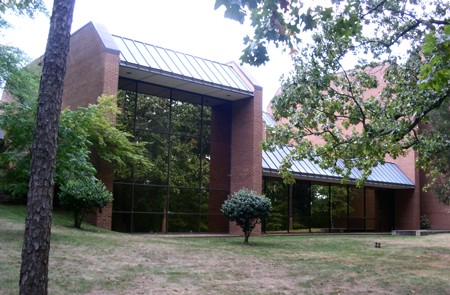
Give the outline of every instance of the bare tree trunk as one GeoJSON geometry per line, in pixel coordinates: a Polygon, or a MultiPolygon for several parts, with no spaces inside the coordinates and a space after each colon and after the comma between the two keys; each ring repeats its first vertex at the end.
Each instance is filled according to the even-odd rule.
{"type": "Polygon", "coordinates": [[[53,8],[39,91],[35,133],[33,140],[29,187],[27,199],[27,211],[24,241],[22,251],[22,261],[20,275],[20,294],[47,294],[48,278],[48,265],[50,245],[51,217],[58,132],[67,56],[69,49],[70,34],[75,0],[54,0],[53,8]]]}

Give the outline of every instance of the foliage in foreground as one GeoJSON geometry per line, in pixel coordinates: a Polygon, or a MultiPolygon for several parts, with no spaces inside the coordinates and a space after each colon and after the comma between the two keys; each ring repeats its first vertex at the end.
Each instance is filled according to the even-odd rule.
{"type": "Polygon", "coordinates": [[[61,206],[66,209],[71,210],[74,214],[74,227],[80,229],[83,220],[87,213],[93,210],[100,210],[113,201],[112,193],[108,191],[104,184],[95,178],[80,178],[82,179],[71,180],[61,186],[61,189],[59,193],[59,198],[61,206]]]}
{"type": "MultiPolygon", "coordinates": [[[[101,96],[98,100],[98,104],[80,107],[75,110],[66,109],[61,112],[58,136],[58,148],[57,152],[55,182],[58,187],[71,180],[95,177],[96,171],[91,162],[90,156],[92,150],[102,159],[116,166],[119,172],[130,163],[139,163],[143,170],[150,169],[150,163],[144,155],[143,145],[131,141],[131,135],[118,129],[111,120],[119,113],[115,97],[111,96],[101,96]]],[[[39,69],[30,66],[8,77],[7,91],[16,99],[12,102],[0,104],[0,109],[3,113],[0,117],[0,129],[4,131],[4,147],[0,154],[0,165],[7,168],[1,172],[0,183],[1,189],[10,193],[13,197],[24,198],[28,190],[32,140],[35,128],[35,122],[37,103],[37,90],[39,78],[39,69]]]]}
{"type": "Polygon", "coordinates": [[[251,233],[257,224],[269,217],[272,208],[270,199],[259,195],[255,192],[245,188],[231,194],[222,206],[221,211],[230,221],[234,221],[243,230],[245,238],[244,242],[247,243],[251,233]]]}
{"type": "Polygon", "coordinates": [[[295,141],[291,154],[283,160],[283,174],[288,181],[292,179],[289,169],[294,159],[310,159],[325,168],[330,168],[347,178],[355,166],[364,172],[358,184],[363,184],[374,166],[385,161],[386,155],[395,158],[405,155],[413,149],[421,154],[417,166],[439,181],[441,202],[448,203],[450,196],[448,170],[448,158],[439,156],[450,149],[450,139],[448,133],[438,131],[431,121],[433,131],[420,124],[429,124],[434,109],[441,109],[448,114],[448,106],[450,94],[450,2],[442,0],[431,1],[387,0],[380,1],[366,0],[359,1],[337,0],[327,4],[318,4],[302,0],[278,0],[274,1],[252,0],[216,0],[216,7],[225,6],[226,16],[243,22],[249,10],[254,35],[245,39],[246,46],[241,61],[259,66],[269,60],[267,45],[272,42],[291,51],[295,70],[283,79],[282,94],[272,101],[275,119],[287,118],[288,123],[271,129],[270,139],[264,146],[266,150],[295,141]]]}
{"type": "MultiPolygon", "coordinates": [[[[46,13],[45,3],[41,0],[4,0],[0,2],[0,35],[2,30],[7,29],[13,26],[6,20],[5,15],[10,14],[21,15],[25,15],[32,18],[39,12],[46,13]]],[[[17,74],[23,66],[29,62],[29,58],[19,49],[2,43],[3,40],[0,40],[0,88],[5,86],[4,84],[10,75],[17,74]]]]}

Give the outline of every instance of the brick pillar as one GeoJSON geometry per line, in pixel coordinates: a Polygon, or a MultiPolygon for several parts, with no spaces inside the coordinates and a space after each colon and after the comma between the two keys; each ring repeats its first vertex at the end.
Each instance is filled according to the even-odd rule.
{"type": "MultiPolygon", "coordinates": [[[[230,192],[233,193],[244,187],[255,191],[260,194],[262,190],[262,153],[260,145],[263,137],[262,108],[262,87],[255,87],[253,98],[249,98],[233,102],[232,107],[231,130],[231,157],[230,192]]],[[[242,235],[242,231],[233,224],[230,224],[230,233],[242,235]]],[[[260,226],[254,229],[254,234],[260,234],[261,230],[260,226]]]]}
{"type": "Polygon", "coordinates": [[[430,229],[435,230],[450,230],[450,207],[440,203],[437,197],[431,188],[426,191],[426,192],[422,190],[423,186],[430,182],[432,180],[428,178],[427,179],[425,171],[420,171],[420,186],[421,192],[420,199],[420,215],[427,217],[430,223],[430,229]]]}
{"type": "Polygon", "coordinates": [[[231,107],[229,102],[212,108],[211,121],[210,172],[208,218],[208,232],[228,232],[228,219],[219,211],[228,194],[229,194],[230,182],[231,133],[231,107]]]}
{"type": "Polygon", "coordinates": [[[393,161],[416,186],[414,189],[396,190],[395,195],[395,202],[396,218],[395,225],[397,230],[418,230],[420,227],[420,197],[421,191],[419,173],[415,166],[416,152],[410,151],[406,156],[397,158],[393,161]]]}
{"type": "MultiPolygon", "coordinates": [[[[111,37],[104,27],[89,23],[73,34],[70,41],[70,49],[67,64],[67,71],[66,73],[62,107],[67,108],[75,109],[79,106],[85,106],[96,103],[99,96],[103,94],[110,95],[114,95],[117,93],[119,72],[119,51],[116,47],[111,37]]],[[[97,155],[93,155],[92,159],[94,166],[97,170],[98,178],[103,181],[108,189],[112,192],[113,184],[113,167],[99,159],[97,155]]],[[[107,229],[111,229],[112,204],[110,204],[100,212],[90,217],[90,221],[95,225],[107,229]]]]}

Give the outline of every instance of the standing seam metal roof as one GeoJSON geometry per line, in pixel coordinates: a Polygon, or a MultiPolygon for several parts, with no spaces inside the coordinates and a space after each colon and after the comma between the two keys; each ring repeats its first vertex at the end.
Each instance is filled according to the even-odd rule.
{"type": "Polygon", "coordinates": [[[187,54],[168,49],[123,37],[112,35],[113,39],[117,45],[120,51],[120,60],[122,65],[145,70],[151,72],[178,78],[182,80],[187,80],[194,83],[205,84],[215,87],[252,96],[254,92],[249,86],[230,65],[217,62],[187,54]]]}
{"type": "MultiPolygon", "coordinates": [[[[401,170],[398,166],[393,163],[383,163],[373,168],[371,173],[366,182],[366,186],[378,186],[394,188],[415,188],[414,184],[401,170]]],[[[310,180],[340,182],[343,177],[329,169],[323,169],[317,164],[307,159],[292,162],[291,171],[295,177],[310,180]]],[[[292,151],[293,147],[285,146],[283,147],[278,147],[273,151],[263,151],[263,158],[262,160],[263,172],[272,175],[278,175],[282,159],[289,155],[292,151]]],[[[358,168],[353,168],[348,182],[353,183],[362,176],[362,172],[358,168]]],[[[268,113],[263,112],[263,119],[267,126],[276,126],[277,124],[268,113]]],[[[338,165],[343,166],[339,161],[338,165]]]]}
{"type": "MultiPolygon", "coordinates": [[[[411,180],[404,174],[398,166],[393,163],[383,163],[385,164],[380,164],[372,169],[372,173],[367,179],[366,186],[382,186],[394,188],[413,188],[415,187],[411,180]]],[[[343,177],[328,169],[322,169],[318,164],[306,159],[292,162],[291,171],[295,177],[300,178],[319,181],[330,181],[337,182],[342,180],[343,177]]],[[[292,148],[287,146],[285,147],[279,147],[272,151],[263,151],[263,160],[262,158],[263,173],[274,175],[279,173],[279,169],[282,159],[288,155],[292,148]]],[[[354,183],[357,179],[361,177],[362,173],[359,169],[353,168],[348,181],[350,183],[354,183]]]]}

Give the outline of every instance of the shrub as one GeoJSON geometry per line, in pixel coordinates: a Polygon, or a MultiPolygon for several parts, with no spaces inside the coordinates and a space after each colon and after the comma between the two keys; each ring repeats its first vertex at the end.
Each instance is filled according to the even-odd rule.
{"type": "Polygon", "coordinates": [[[269,216],[272,208],[270,199],[259,195],[255,192],[245,188],[231,194],[222,206],[221,211],[230,221],[234,221],[243,230],[245,238],[244,242],[248,243],[249,236],[256,225],[269,216]]]}
{"type": "Polygon", "coordinates": [[[422,215],[421,217],[420,215],[420,229],[425,230],[430,229],[430,223],[428,217],[426,215],[422,215]]]}
{"type": "Polygon", "coordinates": [[[73,180],[71,180],[62,186],[59,195],[60,204],[65,209],[73,211],[74,215],[74,226],[79,229],[84,218],[88,212],[95,209],[99,210],[104,207],[109,203],[112,202],[112,194],[108,191],[103,183],[95,178],[92,177],[73,180]]]}

